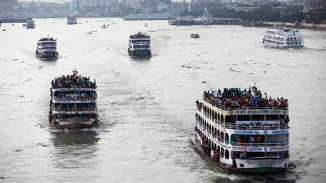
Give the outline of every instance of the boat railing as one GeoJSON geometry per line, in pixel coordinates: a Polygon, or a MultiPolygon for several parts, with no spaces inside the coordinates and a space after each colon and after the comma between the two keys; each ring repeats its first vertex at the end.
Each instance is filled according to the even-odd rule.
{"type": "MultiPolygon", "coordinates": [[[[256,126],[258,125],[242,124],[237,125],[233,123],[226,123],[226,125],[225,125],[227,129],[245,130],[265,130],[265,124],[260,125],[256,126]]],[[[287,124],[266,124],[266,130],[280,130],[287,129],[289,128],[287,124]]]]}
{"type": "MultiPolygon", "coordinates": [[[[59,119],[55,119],[55,121],[60,123],[60,122],[64,123],[67,122],[71,122],[71,119],[69,118],[57,118],[59,119]]],[[[93,117],[94,118],[90,118],[84,117],[86,118],[79,118],[78,121],[89,121],[92,122],[97,120],[93,117]]]]}
{"type": "MultiPolygon", "coordinates": [[[[265,146],[265,142],[264,141],[254,142],[245,141],[243,142],[235,142],[231,141],[230,144],[234,146],[238,146],[251,147],[263,147],[265,146]]],[[[266,147],[279,146],[288,146],[289,144],[289,142],[279,141],[275,141],[271,142],[266,142],[266,147]]]]}
{"type": "Polygon", "coordinates": [[[247,106],[248,107],[242,106],[232,106],[234,107],[230,106],[225,106],[221,104],[216,103],[214,100],[211,100],[203,96],[203,100],[204,100],[209,103],[213,105],[218,108],[222,109],[223,110],[240,110],[257,109],[275,109],[284,110],[288,110],[288,106],[271,106],[269,105],[265,107],[263,106],[259,107],[247,106]]]}
{"type": "Polygon", "coordinates": [[[52,107],[52,110],[57,112],[60,111],[70,112],[73,111],[79,111],[77,112],[82,111],[92,111],[96,112],[94,107],[89,107],[91,108],[85,107],[70,108],[72,107],[69,108],[65,107],[56,108],[58,107],[52,107]]]}
{"type": "MultiPolygon", "coordinates": [[[[221,143],[224,143],[224,140],[226,145],[238,146],[255,147],[261,147],[265,146],[265,142],[263,141],[258,141],[254,142],[246,141],[238,142],[240,141],[235,142],[232,137],[230,142],[227,137],[226,139],[223,135],[220,136],[215,132],[206,127],[201,126],[198,122],[198,128],[202,130],[203,130],[204,133],[207,133],[207,135],[217,140],[221,143]]],[[[266,144],[267,147],[276,146],[285,146],[289,145],[289,143],[285,141],[267,141],[266,144]]]]}
{"type": "Polygon", "coordinates": [[[96,98],[97,97],[82,97],[78,96],[77,98],[71,97],[64,98],[60,97],[54,97],[54,100],[57,101],[91,101],[95,102],[96,98]]]}

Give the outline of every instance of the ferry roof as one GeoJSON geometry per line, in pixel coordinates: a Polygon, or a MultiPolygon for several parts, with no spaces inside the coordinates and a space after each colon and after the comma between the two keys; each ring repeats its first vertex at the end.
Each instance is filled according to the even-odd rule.
{"type": "Polygon", "coordinates": [[[140,39],[147,38],[148,38],[149,40],[150,36],[145,34],[141,32],[136,33],[138,34],[130,35],[131,40],[132,39],[137,39],[142,38],[140,39]]]}
{"type": "Polygon", "coordinates": [[[204,104],[216,107],[218,112],[227,115],[260,115],[264,114],[273,115],[278,115],[280,114],[285,115],[289,115],[288,106],[288,99],[284,99],[283,97],[275,99],[268,98],[266,93],[262,94],[256,87],[249,87],[249,90],[244,89],[243,91],[239,88],[224,88],[223,93],[220,89],[216,92],[209,92],[204,91],[203,97],[204,101],[204,104]]]}
{"type": "Polygon", "coordinates": [[[77,76],[78,72],[76,69],[74,70],[72,75],[63,75],[54,79],[51,83],[52,89],[56,89],[55,92],[56,91],[63,91],[65,90],[61,90],[63,88],[72,89],[70,88],[75,88],[88,89],[86,88],[92,89],[90,88],[94,89],[98,87],[96,86],[96,82],[95,78],[93,83],[90,79],[90,77],[80,76],[82,75],[77,76]],[[60,90],[57,90],[57,89],[59,89],[60,88],[60,90]]]}

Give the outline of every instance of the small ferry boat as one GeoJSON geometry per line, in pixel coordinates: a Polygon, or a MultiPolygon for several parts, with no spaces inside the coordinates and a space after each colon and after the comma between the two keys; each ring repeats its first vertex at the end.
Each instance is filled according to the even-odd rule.
{"type": "Polygon", "coordinates": [[[297,30],[286,28],[277,28],[273,27],[275,28],[269,28],[265,29],[265,34],[262,43],[269,46],[276,47],[303,47],[304,45],[304,38],[302,35],[301,36],[297,30]]]}
{"type": "Polygon", "coordinates": [[[30,20],[27,20],[26,27],[27,29],[31,29],[35,28],[34,21],[30,20]]]}
{"type": "Polygon", "coordinates": [[[77,18],[75,17],[68,17],[67,19],[67,23],[68,25],[77,24],[77,18]]]}
{"type": "Polygon", "coordinates": [[[97,100],[96,85],[96,81],[92,82],[89,77],[85,77],[77,74],[79,74],[75,68],[72,75],[63,75],[52,80],[50,89],[51,93],[50,107],[49,116],[49,122],[51,126],[62,129],[66,128],[68,129],[72,129],[89,128],[98,126],[101,124],[98,118],[97,100]]]}
{"type": "Polygon", "coordinates": [[[57,45],[56,39],[52,39],[54,38],[47,36],[49,37],[43,38],[42,37],[39,41],[38,39],[37,45],[36,56],[39,58],[56,58],[58,55],[57,49],[56,45],[57,45]]]}
{"type": "Polygon", "coordinates": [[[245,88],[243,91],[239,88],[225,88],[224,91],[212,92],[203,92],[203,102],[196,101],[196,123],[195,128],[196,134],[191,135],[191,139],[201,154],[221,171],[227,173],[237,173],[260,174],[277,173],[284,172],[289,169],[293,169],[297,166],[291,162],[289,155],[289,119],[288,100],[281,98],[273,99],[267,97],[266,92],[263,98],[262,93],[255,87],[249,87],[248,92],[245,88]]]}
{"type": "Polygon", "coordinates": [[[194,34],[191,34],[191,38],[199,38],[200,37],[198,33],[194,34]]]}
{"type": "Polygon", "coordinates": [[[128,54],[131,56],[151,56],[151,49],[150,40],[150,36],[147,35],[140,32],[139,33],[134,35],[130,35],[129,42],[128,54]]]}

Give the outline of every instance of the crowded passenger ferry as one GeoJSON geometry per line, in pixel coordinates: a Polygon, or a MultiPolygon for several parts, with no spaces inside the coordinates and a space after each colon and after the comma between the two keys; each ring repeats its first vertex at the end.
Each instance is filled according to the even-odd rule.
{"type": "Polygon", "coordinates": [[[68,25],[77,24],[77,18],[75,17],[68,17],[67,19],[67,23],[68,25]]]}
{"type": "Polygon", "coordinates": [[[216,166],[220,171],[228,173],[248,173],[257,174],[277,173],[284,172],[288,169],[293,169],[296,167],[291,161],[289,155],[289,119],[288,100],[282,97],[275,99],[268,97],[266,93],[263,93],[254,86],[247,89],[233,88],[224,88],[224,90],[212,91],[204,91],[202,102],[196,101],[196,123],[195,128],[196,134],[191,135],[192,140],[199,151],[206,159],[216,166]]]}
{"type": "Polygon", "coordinates": [[[75,69],[71,75],[63,75],[52,80],[50,89],[51,95],[49,115],[49,122],[51,126],[62,129],[72,129],[89,128],[98,126],[101,124],[98,118],[97,100],[96,85],[96,81],[92,82],[89,77],[78,75],[78,71],[75,69]]]}
{"type": "Polygon", "coordinates": [[[36,57],[41,58],[54,58],[58,57],[57,46],[56,48],[57,44],[56,39],[52,39],[54,38],[47,36],[49,37],[42,38],[38,40],[37,45],[36,53],[36,57]]]}
{"type": "Polygon", "coordinates": [[[303,47],[304,45],[304,43],[303,36],[299,34],[300,33],[296,30],[287,28],[277,28],[273,27],[275,28],[269,28],[265,29],[265,34],[262,43],[273,47],[303,47]]]}
{"type": "Polygon", "coordinates": [[[129,41],[128,54],[128,55],[133,56],[151,56],[151,49],[150,40],[150,36],[147,35],[140,32],[134,35],[130,35],[129,41]]]}

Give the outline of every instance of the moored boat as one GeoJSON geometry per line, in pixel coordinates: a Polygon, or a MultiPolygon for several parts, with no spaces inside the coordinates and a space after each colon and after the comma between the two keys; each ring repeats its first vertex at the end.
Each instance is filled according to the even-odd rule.
{"type": "Polygon", "coordinates": [[[41,38],[42,39],[38,40],[37,45],[36,56],[39,58],[56,58],[58,56],[57,47],[56,48],[57,44],[56,39],[52,39],[54,38],[47,36],[49,37],[41,38]]]}
{"type": "Polygon", "coordinates": [[[273,27],[275,28],[269,28],[265,29],[265,34],[262,43],[269,46],[276,47],[303,47],[304,45],[304,38],[302,35],[301,36],[297,30],[286,28],[277,28],[273,27]]]}
{"type": "Polygon", "coordinates": [[[212,92],[204,92],[202,103],[197,100],[195,134],[190,136],[199,151],[206,159],[216,166],[220,171],[228,173],[248,173],[257,174],[280,173],[297,167],[291,161],[289,155],[289,121],[288,100],[283,98],[273,99],[265,97],[263,98],[261,92],[255,87],[249,87],[248,92],[246,89],[242,91],[238,88],[224,89],[224,91],[212,92]]]}
{"type": "Polygon", "coordinates": [[[75,68],[72,75],[70,75],[58,77],[52,80],[50,89],[51,93],[50,107],[49,116],[49,122],[51,126],[62,129],[66,128],[68,129],[72,129],[89,128],[98,126],[101,124],[98,118],[96,83],[95,78],[93,83],[90,78],[79,75],[75,68]]]}
{"type": "Polygon", "coordinates": [[[128,51],[128,55],[133,56],[151,56],[151,49],[150,40],[150,36],[139,32],[139,33],[134,35],[130,35],[129,41],[128,45],[129,43],[128,51]]]}

